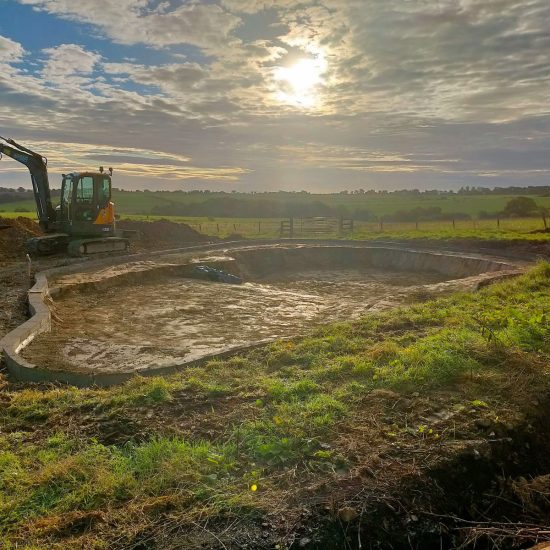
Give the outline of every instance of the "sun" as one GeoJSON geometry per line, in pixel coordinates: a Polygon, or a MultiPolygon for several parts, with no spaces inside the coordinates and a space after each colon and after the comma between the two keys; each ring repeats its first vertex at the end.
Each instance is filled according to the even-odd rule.
{"type": "Polygon", "coordinates": [[[327,64],[323,55],[319,54],[314,57],[302,58],[297,61],[292,65],[287,67],[278,67],[275,71],[274,76],[279,88],[276,95],[278,100],[287,103],[297,106],[306,107],[313,107],[319,103],[319,88],[324,82],[324,74],[327,68],[327,64]]]}

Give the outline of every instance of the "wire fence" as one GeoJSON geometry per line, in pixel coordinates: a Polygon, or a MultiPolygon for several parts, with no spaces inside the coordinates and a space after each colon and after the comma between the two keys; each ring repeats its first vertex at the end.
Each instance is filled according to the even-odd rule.
{"type": "Polygon", "coordinates": [[[355,220],[345,220],[334,218],[289,218],[267,219],[226,219],[221,218],[214,220],[198,220],[188,219],[182,220],[201,233],[223,237],[238,235],[245,237],[262,237],[266,238],[287,237],[312,238],[333,235],[358,237],[362,235],[371,236],[378,234],[421,234],[440,233],[444,234],[479,233],[503,234],[511,232],[523,233],[536,232],[547,229],[542,218],[515,218],[464,220],[451,220],[408,222],[389,222],[385,221],[367,222],[355,220]]]}

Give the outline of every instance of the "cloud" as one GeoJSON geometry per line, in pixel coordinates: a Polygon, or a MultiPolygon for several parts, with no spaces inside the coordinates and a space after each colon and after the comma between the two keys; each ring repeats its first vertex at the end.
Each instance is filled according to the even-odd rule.
{"type": "Polygon", "coordinates": [[[24,49],[21,44],[10,39],[6,37],[0,35],[0,63],[11,63],[15,62],[20,61],[24,54],[24,49]]]}
{"type": "MultiPolygon", "coordinates": [[[[68,142],[35,141],[31,140],[24,143],[29,148],[38,152],[48,158],[48,163],[52,186],[57,187],[57,181],[51,176],[60,175],[68,170],[73,171],[92,169],[101,164],[105,166],[113,166],[115,170],[115,186],[117,176],[145,178],[150,181],[155,179],[170,180],[184,180],[188,179],[223,181],[229,182],[236,181],[249,170],[233,166],[213,167],[194,166],[188,162],[192,159],[184,155],[168,153],[147,149],[124,147],[112,148],[105,145],[88,144],[68,142]]],[[[14,162],[2,164],[0,171],[9,173],[14,172],[27,172],[26,168],[14,162]]]]}
{"type": "Polygon", "coordinates": [[[46,82],[53,83],[60,85],[71,86],[82,84],[88,81],[86,77],[92,73],[95,66],[101,58],[99,54],[84,50],[81,46],[73,44],[63,44],[57,47],[44,49],[43,52],[48,55],[48,59],[44,65],[41,74],[46,82]]]}
{"type": "MultiPolygon", "coordinates": [[[[106,143],[111,151],[121,149],[124,154],[113,159],[124,185],[133,185],[144,174],[173,187],[177,178],[207,180],[209,185],[235,183],[243,188],[300,185],[326,190],[336,186],[454,186],[489,178],[516,183],[522,176],[545,183],[548,167],[543,153],[550,145],[550,116],[547,97],[550,84],[550,4],[545,0],[440,0],[436,2],[397,0],[176,0],[168,2],[140,0],[18,0],[27,5],[86,30],[80,44],[60,44],[32,55],[37,64],[29,64],[23,45],[0,36],[0,126],[18,135],[65,149],[73,142],[106,143]],[[312,101],[284,101],[284,93],[300,87],[303,59],[322,61],[322,75],[308,89],[312,101]],[[132,149],[149,149],[189,159],[138,159],[132,149]],[[122,45],[145,44],[131,50],[133,59],[122,45]],[[293,75],[291,81],[276,77],[282,74],[293,75]]],[[[108,151],[82,160],[107,162],[108,151]]]]}
{"type": "Polygon", "coordinates": [[[219,5],[194,2],[185,2],[171,10],[169,3],[163,2],[152,8],[148,0],[78,0],[19,0],[23,4],[33,5],[36,9],[73,21],[91,24],[99,28],[108,38],[117,43],[124,44],[143,43],[159,47],[177,44],[190,44],[205,48],[221,47],[227,40],[230,33],[239,23],[240,19],[222,9],[219,5]]]}

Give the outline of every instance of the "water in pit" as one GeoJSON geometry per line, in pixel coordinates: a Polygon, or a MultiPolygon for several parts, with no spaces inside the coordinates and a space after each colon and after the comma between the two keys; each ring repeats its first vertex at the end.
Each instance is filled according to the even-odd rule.
{"type": "MultiPolygon", "coordinates": [[[[278,337],[287,337],[302,333],[315,326],[333,321],[357,318],[386,297],[406,296],[420,285],[419,274],[370,269],[310,271],[288,274],[271,279],[234,285],[181,278],[160,279],[153,283],[114,287],[92,293],[82,291],[60,298],[55,304],[55,321],[52,333],[40,336],[25,350],[24,356],[33,363],[55,369],[110,371],[138,370],[176,364],[229,348],[278,337]]],[[[422,273],[422,285],[444,281],[441,275],[422,273]]]]}

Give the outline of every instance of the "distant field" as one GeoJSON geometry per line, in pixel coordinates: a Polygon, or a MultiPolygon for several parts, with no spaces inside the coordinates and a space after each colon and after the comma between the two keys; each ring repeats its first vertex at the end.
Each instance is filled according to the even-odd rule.
{"type": "MultiPolygon", "coordinates": [[[[378,217],[390,215],[402,210],[410,210],[417,207],[439,206],[443,212],[462,212],[473,216],[470,220],[443,221],[407,222],[366,222],[354,220],[354,232],[307,235],[300,231],[302,222],[300,217],[295,218],[295,237],[314,236],[330,238],[373,239],[401,238],[405,239],[426,238],[446,239],[453,238],[494,239],[550,240],[550,233],[531,233],[544,228],[541,218],[513,218],[497,220],[493,219],[477,219],[478,211],[495,212],[503,209],[505,204],[515,195],[446,196],[442,197],[422,196],[418,198],[395,195],[345,195],[265,194],[252,195],[240,194],[192,194],[161,192],[133,193],[115,190],[114,197],[117,210],[122,219],[150,221],[162,219],[186,223],[202,233],[223,238],[235,234],[248,238],[275,238],[280,236],[281,220],[286,218],[178,216],[151,214],[151,209],[160,204],[179,202],[198,203],[214,196],[232,198],[253,197],[261,201],[265,197],[299,203],[315,200],[325,201],[329,206],[344,205],[350,209],[365,208],[378,217]]],[[[36,218],[33,200],[0,205],[0,216],[11,218],[19,216],[36,218]],[[29,212],[15,212],[24,208],[29,212]]],[[[540,206],[550,207],[550,197],[533,197],[540,206]]]]}
{"type": "MultiPolygon", "coordinates": [[[[454,225],[451,221],[436,221],[413,223],[384,222],[382,226],[377,222],[354,222],[354,231],[341,233],[337,232],[316,235],[320,238],[343,238],[359,240],[382,239],[418,239],[422,238],[443,239],[459,238],[482,239],[550,241],[550,233],[531,233],[543,229],[542,219],[537,218],[501,219],[498,227],[496,220],[457,220],[454,225]]],[[[121,215],[121,219],[148,221],[165,219],[178,223],[185,223],[202,233],[223,238],[236,234],[246,238],[275,238],[280,237],[281,218],[254,219],[250,218],[216,218],[171,216],[121,215]]],[[[36,219],[35,213],[0,212],[0,217],[14,218],[20,216],[36,219]]],[[[311,237],[300,232],[301,218],[295,218],[295,237],[311,237]]]]}
{"type": "MultiPolygon", "coordinates": [[[[396,194],[380,195],[351,195],[341,194],[321,195],[294,193],[249,194],[237,193],[221,194],[217,193],[203,194],[189,194],[181,192],[132,192],[115,190],[113,196],[117,211],[121,214],[146,215],[155,215],[159,208],[177,207],[177,205],[198,205],[206,200],[219,199],[254,201],[272,201],[276,203],[295,205],[298,210],[302,204],[322,203],[334,208],[344,208],[351,213],[357,210],[367,210],[377,217],[391,215],[403,210],[438,207],[444,213],[454,213],[459,212],[477,218],[480,212],[496,213],[502,210],[508,201],[517,195],[447,195],[439,196],[435,195],[405,196],[396,194]]],[[[26,209],[34,213],[35,206],[32,200],[0,204],[0,215],[7,215],[17,209],[26,209]]],[[[531,196],[539,206],[550,208],[550,197],[531,196]]],[[[253,209],[250,216],[255,217],[253,209]]]]}

